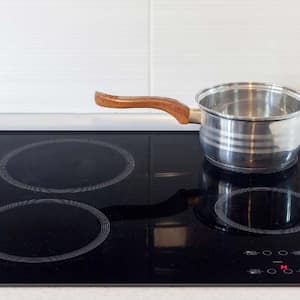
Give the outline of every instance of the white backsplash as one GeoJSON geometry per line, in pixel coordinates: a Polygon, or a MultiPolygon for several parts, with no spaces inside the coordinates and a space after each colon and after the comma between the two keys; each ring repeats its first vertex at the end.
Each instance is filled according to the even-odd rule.
{"type": "MultiPolygon", "coordinates": [[[[111,110],[96,106],[93,99],[95,90],[124,95],[155,95],[176,97],[190,105],[194,105],[194,94],[200,89],[219,83],[231,81],[265,81],[278,83],[300,90],[300,21],[299,14],[300,2],[295,0],[280,1],[276,0],[244,0],[100,0],[0,0],[0,112],[111,112],[111,110]]],[[[137,109],[130,112],[151,112],[137,109]]],[[[125,113],[130,110],[113,110],[125,113]]]]}
{"type": "Polygon", "coordinates": [[[256,0],[249,1],[229,0],[184,0],[153,0],[152,31],[152,60],[153,64],[152,73],[152,93],[177,97],[194,106],[194,96],[197,91],[216,84],[235,81],[255,81],[272,82],[300,90],[300,22],[299,13],[300,1],[256,0]]]}

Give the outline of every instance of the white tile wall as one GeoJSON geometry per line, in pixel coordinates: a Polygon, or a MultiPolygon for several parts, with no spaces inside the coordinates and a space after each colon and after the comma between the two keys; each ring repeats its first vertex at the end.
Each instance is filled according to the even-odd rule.
{"type": "MultiPolygon", "coordinates": [[[[99,90],[124,95],[148,94],[175,97],[194,105],[194,95],[199,89],[223,82],[249,80],[276,82],[300,90],[300,20],[299,16],[300,4],[299,0],[152,0],[0,0],[0,112],[107,112],[111,110],[98,108],[93,102],[94,90],[99,90]]],[[[116,110],[120,112],[129,112],[129,110],[116,110]]]]}
{"type": "Polygon", "coordinates": [[[194,94],[200,89],[219,83],[235,81],[267,81],[289,86],[296,89],[300,89],[300,2],[296,0],[203,0],[152,0],[152,93],[159,95],[165,95],[177,97],[194,106],[194,94]]]}
{"type": "Polygon", "coordinates": [[[94,104],[94,93],[96,89],[108,92],[130,94],[148,94],[148,88],[148,0],[15,0],[0,0],[0,112],[94,112],[105,111],[94,104]]]}

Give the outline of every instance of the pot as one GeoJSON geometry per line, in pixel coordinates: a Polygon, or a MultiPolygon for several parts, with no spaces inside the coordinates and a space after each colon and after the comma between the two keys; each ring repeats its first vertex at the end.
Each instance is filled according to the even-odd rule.
{"type": "Polygon", "coordinates": [[[196,95],[197,109],[192,109],[177,100],[170,98],[146,96],[142,97],[129,97],[115,96],[97,92],[94,99],[98,105],[115,108],[156,108],[167,112],[176,118],[180,124],[201,123],[200,140],[206,158],[216,166],[233,171],[247,173],[271,173],[281,171],[290,167],[297,162],[300,142],[300,94],[294,90],[274,84],[245,82],[218,85],[200,92],[196,95]]]}

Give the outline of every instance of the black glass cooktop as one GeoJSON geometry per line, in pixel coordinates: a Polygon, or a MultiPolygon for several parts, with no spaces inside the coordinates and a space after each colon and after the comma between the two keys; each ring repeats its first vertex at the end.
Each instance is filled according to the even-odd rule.
{"type": "Polygon", "coordinates": [[[271,175],[242,175],[219,170],[204,159],[199,143],[197,132],[1,132],[0,140],[0,284],[43,285],[158,285],[261,284],[300,284],[300,175],[299,164],[284,172],[271,175]]]}

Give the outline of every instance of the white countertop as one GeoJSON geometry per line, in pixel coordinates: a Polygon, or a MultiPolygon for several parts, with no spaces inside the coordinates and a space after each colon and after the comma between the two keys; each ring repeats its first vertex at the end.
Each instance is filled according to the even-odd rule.
{"type": "Polygon", "coordinates": [[[159,300],[157,299],[173,300],[185,299],[214,300],[272,300],[276,299],[281,300],[294,300],[299,299],[300,293],[300,288],[290,287],[268,287],[264,288],[260,287],[185,287],[133,287],[127,288],[123,287],[107,288],[100,288],[95,287],[91,288],[84,287],[80,288],[76,287],[55,287],[51,288],[39,287],[34,288],[30,287],[23,287],[3,288],[0,288],[0,299],[11,300],[51,300],[69,299],[76,300],[94,300],[98,299],[113,300],[119,299],[126,300],[159,300]]]}
{"type": "MultiPolygon", "coordinates": [[[[286,300],[298,299],[300,295],[300,288],[290,287],[182,287],[114,287],[0,287],[0,299],[11,300],[23,299],[38,300],[62,299],[85,300],[103,299],[107,300],[118,299],[138,300],[159,299],[170,299],[174,300],[185,299],[204,299],[215,300],[226,299],[251,300],[256,299],[271,300],[275,299],[286,300]]],[[[129,130],[140,131],[155,130],[159,131],[164,130],[199,130],[199,125],[180,125],[173,118],[163,114],[0,114],[0,130],[86,130],[90,131],[99,130],[129,130]]]]}
{"type": "Polygon", "coordinates": [[[131,130],[140,131],[155,130],[159,131],[164,130],[199,130],[199,125],[195,124],[183,125],[179,124],[174,118],[166,114],[83,114],[23,114],[0,114],[0,130],[89,130],[93,131],[100,130],[115,130],[124,131],[131,130]]]}

